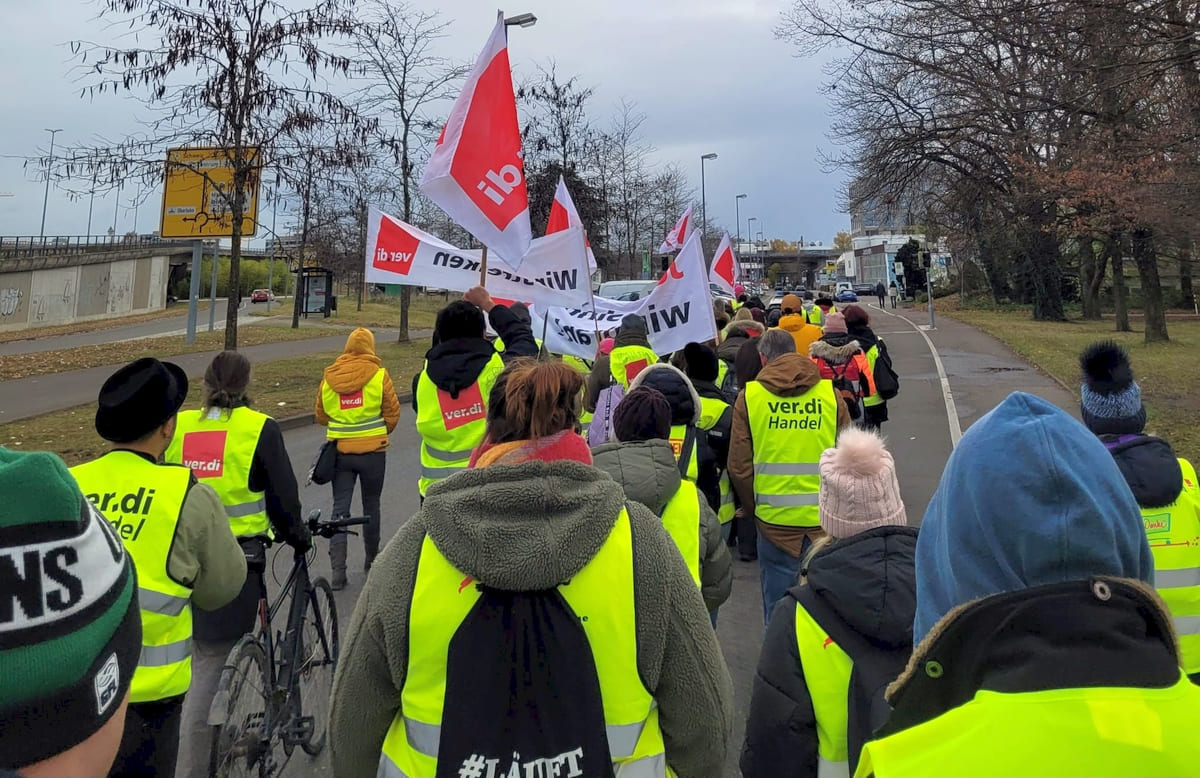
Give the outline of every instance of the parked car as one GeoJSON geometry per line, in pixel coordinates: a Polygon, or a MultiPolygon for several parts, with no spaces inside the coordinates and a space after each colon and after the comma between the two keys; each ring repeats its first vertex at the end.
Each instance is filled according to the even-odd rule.
{"type": "Polygon", "coordinates": [[[596,292],[597,296],[620,301],[628,301],[640,299],[650,292],[657,284],[657,280],[622,280],[601,283],[596,292]]]}
{"type": "Polygon", "coordinates": [[[254,289],[251,294],[251,302],[254,303],[274,301],[275,297],[272,291],[265,289],[254,289]]]}
{"type": "Polygon", "coordinates": [[[841,290],[836,294],[835,299],[836,302],[847,303],[858,302],[858,296],[853,288],[846,288],[841,290]]]}

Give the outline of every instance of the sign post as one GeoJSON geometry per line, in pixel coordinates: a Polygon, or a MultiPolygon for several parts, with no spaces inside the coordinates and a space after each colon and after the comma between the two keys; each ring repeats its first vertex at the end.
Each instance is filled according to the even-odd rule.
{"type": "Polygon", "coordinates": [[[186,341],[188,345],[194,344],[196,331],[197,305],[199,290],[203,249],[203,242],[196,239],[193,243],[193,248],[190,283],[186,341]]]}

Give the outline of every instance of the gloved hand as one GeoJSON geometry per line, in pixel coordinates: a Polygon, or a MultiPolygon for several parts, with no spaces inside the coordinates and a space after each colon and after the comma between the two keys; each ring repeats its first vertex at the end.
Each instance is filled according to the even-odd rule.
{"type": "Polygon", "coordinates": [[[294,528],[285,540],[298,554],[305,554],[313,548],[313,542],[312,535],[306,525],[300,525],[294,528]]]}

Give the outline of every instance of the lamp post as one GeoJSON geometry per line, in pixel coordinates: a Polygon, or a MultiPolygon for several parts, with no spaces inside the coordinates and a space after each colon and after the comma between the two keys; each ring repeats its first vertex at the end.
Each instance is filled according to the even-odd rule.
{"type": "Polygon", "coordinates": [[[707,220],[706,209],[705,167],[705,161],[714,160],[718,158],[717,153],[709,153],[701,156],[702,188],[702,244],[706,238],[707,220]]]}
{"type": "Polygon", "coordinates": [[[735,200],[735,222],[737,233],[737,237],[738,251],[741,252],[740,239],[741,238],[740,231],[740,200],[748,198],[746,193],[736,195],[735,200]]]}
{"type": "Polygon", "coordinates": [[[515,16],[504,18],[505,27],[518,26],[524,28],[528,28],[534,26],[538,20],[534,14],[530,13],[523,13],[515,16]]]}
{"type": "Polygon", "coordinates": [[[94,169],[91,189],[89,199],[89,207],[87,228],[88,244],[90,241],[96,185],[97,182],[98,171],[94,169]]]}
{"type": "Polygon", "coordinates": [[[46,180],[44,194],[43,207],[39,237],[44,238],[45,223],[46,217],[51,176],[54,159],[54,146],[57,133],[62,131],[62,128],[53,129],[45,128],[45,131],[50,133],[51,137],[49,153],[46,170],[46,180]]]}
{"type": "Polygon", "coordinates": [[[269,262],[268,279],[267,312],[270,312],[271,304],[271,300],[273,296],[273,269],[276,256],[278,237],[276,232],[278,195],[280,179],[277,171],[272,191],[272,225],[271,229],[272,237],[272,242],[269,262]]]}
{"type": "Polygon", "coordinates": [[[114,242],[116,242],[117,234],[117,228],[119,212],[119,200],[123,181],[119,180],[118,179],[115,199],[113,224],[112,227],[114,242]]]}

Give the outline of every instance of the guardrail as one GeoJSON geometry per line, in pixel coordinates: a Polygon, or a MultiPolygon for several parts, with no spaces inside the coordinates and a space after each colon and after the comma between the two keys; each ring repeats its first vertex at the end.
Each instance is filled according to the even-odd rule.
{"type": "Polygon", "coordinates": [[[6,259],[83,254],[134,249],[142,247],[166,244],[175,244],[179,241],[162,239],[156,236],[94,236],[0,236],[0,259],[6,259]]]}

